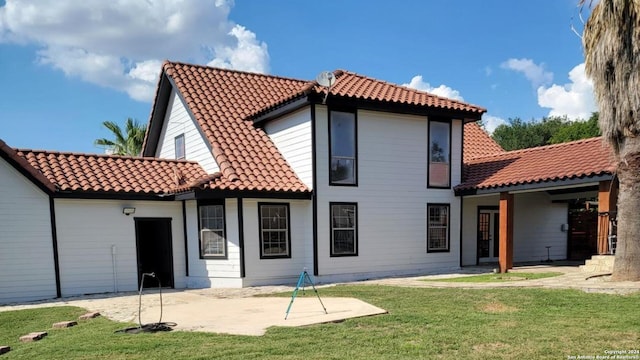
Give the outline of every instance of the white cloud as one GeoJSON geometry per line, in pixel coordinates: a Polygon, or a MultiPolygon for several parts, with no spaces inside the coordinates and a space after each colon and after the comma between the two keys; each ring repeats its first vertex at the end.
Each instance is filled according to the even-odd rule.
{"type": "Polygon", "coordinates": [[[236,25],[228,34],[237,39],[237,44],[235,47],[231,46],[223,46],[216,48],[217,58],[207,64],[211,66],[236,69],[240,69],[248,71],[264,73],[268,71],[268,61],[269,57],[268,53],[267,46],[264,42],[260,42],[256,39],[256,35],[242,26],[236,25]]]}
{"type": "Polygon", "coordinates": [[[494,116],[486,114],[484,114],[482,118],[482,122],[486,131],[490,134],[492,134],[498,126],[505,124],[507,124],[507,121],[501,118],[494,116]]]}
{"type": "Polygon", "coordinates": [[[401,84],[404,86],[431,93],[432,94],[456,100],[463,101],[464,99],[460,94],[458,90],[455,90],[443,84],[437,87],[432,87],[429,83],[424,81],[422,75],[416,75],[411,79],[410,83],[401,84]]]}
{"type": "Polygon", "coordinates": [[[37,45],[39,62],[60,70],[69,76],[78,77],[85,81],[127,92],[134,99],[148,101],[152,98],[161,63],[164,59],[179,60],[198,63],[213,63],[236,69],[259,72],[268,72],[269,57],[266,44],[258,40],[254,33],[228,19],[233,0],[198,1],[176,0],[134,1],[124,0],[101,1],[97,0],[86,1],[60,0],[45,3],[38,0],[6,0],[5,6],[0,7],[0,42],[37,45]]]}
{"type": "Polygon", "coordinates": [[[554,84],[549,87],[542,86],[538,88],[538,103],[541,107],[550,108],[549,116],[562,116],[566,115],[569,119],[588,119],[593,111],[597,111],[593,90],[593,84],[587,77],[585,73],[585,65],[582,63],[572,69],[569,73],[569,77],[570,83],[559,85],[554,84]]]}
{"type": "Polygon", "coordinates": [[[539,65],[534,63],[533,60],[524,58],[518,59],[511,58],[501,64],[501,68],[507,69],[523,73],[526,78],[531,82],[534,88],[551,83],[553,80],[553,73],[549,72],[544,69],[544,63],[539,65]]]}

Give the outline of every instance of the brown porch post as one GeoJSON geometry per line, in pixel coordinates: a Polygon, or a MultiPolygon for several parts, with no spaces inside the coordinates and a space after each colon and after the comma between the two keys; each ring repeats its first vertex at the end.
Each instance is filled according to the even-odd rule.
{"type": "Polygon", "coordinates": [[[499,237],[499,267],[501,273],[505,273],[513,267],[513,218],[514,196],[515,195],[505,192],[500,193],[499,208],[499,220],[500,224],[499,237]]]}
{"type": "Polygon", "coordinates": [[[608,181],[602,181],[599,183],[598,200],[598,213],[599,211],[598,222],[597,251],[599,255],[609,254],[609,250],[608,241],[610,212],[616,210],[617,190],[616,182],[608,181]]]}

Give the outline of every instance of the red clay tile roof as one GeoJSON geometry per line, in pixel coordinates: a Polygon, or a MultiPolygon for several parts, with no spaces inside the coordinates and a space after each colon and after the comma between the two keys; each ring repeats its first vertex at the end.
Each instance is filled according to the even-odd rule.
{"type": "Polygon", "coordinates": [[[215,183],[219,189],[301,192],[309,192],[308,188],[297,176],[263,130],[255,127],[252,120],[248,120],[249,115],[273,104],[293,99],[308,82],[280,77],[171,62],[165,62],[163,69],[164,73],[169,76],[184,99],[210,143],[216,160],[224,177],[223,181],[215,183]]]}
{"type": "MultiPolygon", "coordinates": [[[[299,192],[310,191],[290,167],[265,132],[254,125],[251,118],[311,93],[324,94],[325,89],[319,86],[315,82],[174,62],[164,62],[163,73],[169,77],[184,99],[211,144],[216,161],[223,176],[206,186],[219,189],[299,192]]],[[[386,102],[463,112],[479,117],[486,110],[479,107],[344,71],[335,71],[337,79],[331,90],[331,96],[386,102]]],[[[160,85],[156,94],[157,102],[160,85]]]]}
{"type": "Polygon", "coordinates": [[[475,158],[487,156],[505,152],[489,135],[487,132],[474,122],[464,124],[463,155],[463,162],[466,163],[475,158]]]}
{"type": "MultiPolygon", "coordinates": [[[[438,108],[473,113],[480,115],[486,111],[486,109],[459,101],[434,95],[426,92],[390,83],[348,71],[339,70],[334,73],[337,79],[335,83],[331,88],[330,95],[361,99],[410,105],[422,106],[432,108],[438,108]]],[[[317,85],[314,90],[322,94],[326,91],[317,85]]]]}
{"type": "Polygon", "coordinates": [[[148,158],[106,155],[85,154],[19,149],[15,153],[36,172],[55,185],[58,191],[66,192],[103,193],[131,193],[157,195],[175,193],[177,188],[186,187],[207,176],[206,172],[198,163],[180,160],[168,160],[148,158]]]}
{"type": "Polygon", "coordinates": [[[53,193],[56,189],[55,185],[41,173],[31,166],[28,161],[27,161],[18,154],[16,150],[8,146],[5,142],[0,139],[0,155],[4,158],[13,163],[14,166],[19,170],[20,170],[32,179],[33,181],[53,193]]]}
{"type": "Polygon", "coordinates": [[[615,169],[612,150],[603,143],[601,137],[565,143],[507,152],[471,160],[463,168],[463,183],[455,187],[456,192],[475,189],[480,190],[497,189],[509,186],[539,183],[551,181],[572,179],[611,174],[615,169]]]}

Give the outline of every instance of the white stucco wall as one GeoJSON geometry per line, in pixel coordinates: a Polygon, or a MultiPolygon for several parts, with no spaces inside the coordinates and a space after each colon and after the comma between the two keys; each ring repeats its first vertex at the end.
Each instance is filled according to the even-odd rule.
{"type": "Polygon", "coordinates": [[[46,299],[56,297],[56,291],[51,224],[49,205],[49,197],[2,158],[0,158],[0,214],[0,303],[46,299]]]}
{"type": "Polygon", "coordinates": [[[209,174],[219,171],[219,167],[214,158],[211,147],[194,119],[190,115],[181,99],[176,92],[172,90],[167,110],[156,153],[156,157],[171,159],[175,159],[175,137],[184,134],[185,142],[185,156],[186,160],[197,161],[209,174]]]}
{"type": "Polygon", "coordinates": [[[171,228],[174,280],[175,288],[186,288],[184,243],[181,202],[177,202],[70,199],[55,199],[56,219],[58,239],[62,296],[120,291],[137,291],[138,283],[135,218],[171,218],[171,228]],[[134,215],[126,216],[121,212],[124,206],[137,208],[134,215]],[[115,273],[113,264],[112,249],[116,245],[115,273]],[[117,289],[115,288],[114,275],[117,280],[117,289]]]}
{"type": "MultiPolygon", "coordinates": [[[[326,281],[363,278],[377,276],[445,271],[459,266],[460,200],[451,189],[427,189],[428,121],[426,117],[359,110],[357,114],[358,146],[358,186],[329,186],[328,121],[328,112],[326,106],[316,106],[316,128],[318,219],[318,253],[320,278],[326,281]],[[358,206],[358,256],[330,257],[330,221],[329,202],[356,202],[358,206]],[[427,203],[444,203],[450,205],[450,231],[449,252],[427,253],[427,203]]],[[[454,119],[452,127],[452,185],[459,183],[460,175],[462,122],[454,119]]]]}

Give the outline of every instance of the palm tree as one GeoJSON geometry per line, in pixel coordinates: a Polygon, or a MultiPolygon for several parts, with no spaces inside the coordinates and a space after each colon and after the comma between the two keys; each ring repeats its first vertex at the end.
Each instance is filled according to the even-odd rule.
{"type": "MultiPolygon", "coordinates": [[[[583,38],[585,53],[586,74],[593,80],[595,93],[599,106],[599,124],[604,138],[614,150],[617,163],[617,175],[619,182],[618,211],[618,240],[612,280],[619,281],[640,281],[640,94],[640,0],[600,0],[594,7],[584,29],[583,38]]],[[[584,5],[587,0],[580,0],[580,5],[584,5]]]]}
{"type": "Polygon", "coordinates": [[[103,138],[95,140],[94,144],[97,146],[103,146],[108,148],[109,152],[116,155],[140,156],[145,134],[146,126],[131,118],[127,118],[125,125],[125,135],[119,125],[111,121],[104,121],[103,124],[106,128],[112,132],[115,138],[114,140],[103,138]]]}

